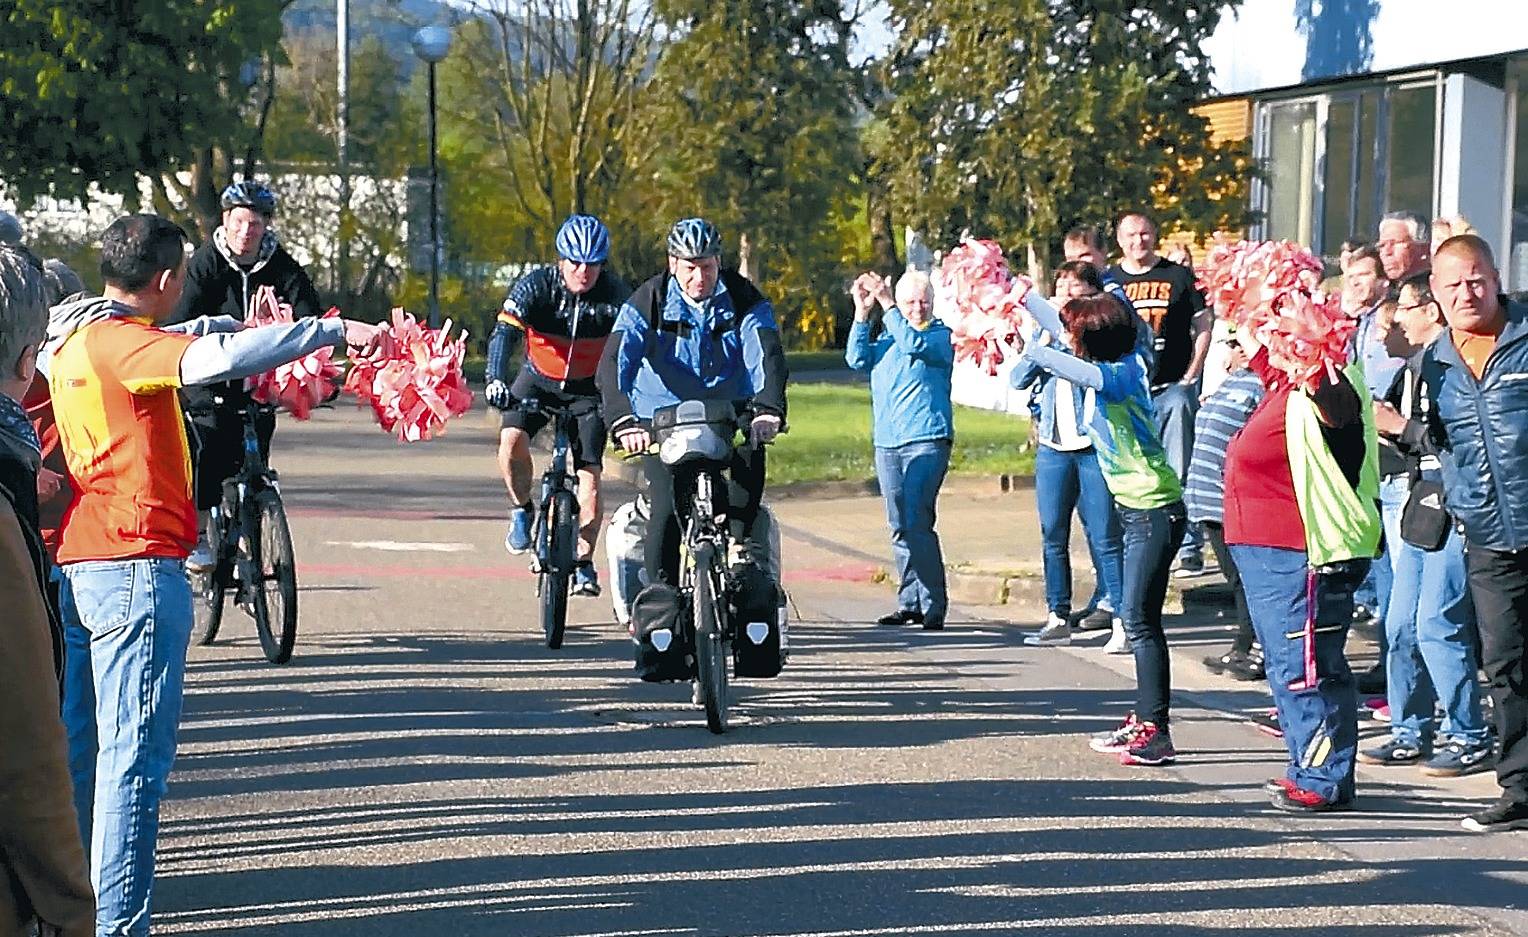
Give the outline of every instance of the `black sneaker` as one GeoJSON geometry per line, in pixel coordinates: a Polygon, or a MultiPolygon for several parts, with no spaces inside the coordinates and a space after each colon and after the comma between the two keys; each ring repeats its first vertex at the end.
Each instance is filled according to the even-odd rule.
{"type": "Polygon", "coordinates": [[[1266,679],[1264,665],[1260,654],[1232,652],[1232,658],[1225,666],[1224,673],[1227,677],[1243,682],[1258,682],[1266,679]]]}
{"type": "Polygon", "coordinates": [[[1466,830],[1479,833],[1515,830],[1528,830],[1528,800],[1519,799],[1503,794],[1496,804],[1489,808],[1465,817],[1460,824],[1466,830]]]}
{"type": "Polygon", "coordinates": [[[1419,742],[1399,739],[1392,736],[1383,743],[1376,747],[1359,751],[1356,757],[1359,762],[1370,765],[1391,766],[1417,764],[1429,753],[1419,742]]]}
{"type": "Polygon", "coordinates": [[[883,616],[877,619],[877,624],[883,626],[898,626],[914,624],[923,624],[924,617],[921,611],[912,609],[899,609],[894,612],[883,616]]]}
{"type": "Polygon", "coordinates": [[[1248,714],[1247,718],[1258,730],[1275,738],[1283,738],[1284,734],[1275,709],[1270,709],[1248,714]]]}
{"type": "Polygon", "coordinates": [[[1208,656],[1202,659],[1204,666],[1213,673],[1220,674],[1225,672],[1226,666],[1235,653],[1234,651],[1229,651],[1217,656],[1208,656]]]}
{"type": "Polygon", "coordinates": [[[1074,630],[1086,631],[1107,630],[1112,628],[1114,613],[1107,609],[1095,608],[1082,614],[1073,616],[1072,626],[1074,630]]]}

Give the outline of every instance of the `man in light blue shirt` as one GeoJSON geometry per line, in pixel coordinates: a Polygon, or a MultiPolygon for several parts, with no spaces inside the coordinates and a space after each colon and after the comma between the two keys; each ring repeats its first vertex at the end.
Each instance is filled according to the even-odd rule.
{"type": "Polygon", "coordinates": [[[942,553],[935,525],[937,496],[949,466],[953,432],[951,394],[954,354],[950,328],[932,316],[932,292],[927,274],[909,271],[898,280],[895,297],[884,279],[868,273],[854,283],[855,318],[845,352],[849,367],[870,374],[876,472],[886,505],[899,581],[899,608],[878,620],[883,625],[921,624],[926,631],[943,628],[948,602],[942,553]],[[876,302],[883,310],[881,335],[871,338],[870,314],[876,302]]]}

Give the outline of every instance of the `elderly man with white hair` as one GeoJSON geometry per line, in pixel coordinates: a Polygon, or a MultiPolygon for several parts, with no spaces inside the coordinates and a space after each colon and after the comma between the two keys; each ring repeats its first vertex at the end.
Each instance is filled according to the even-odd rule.
{"type": "Polygon", "coordinates": [[[62,661],[62,632],[45,590],[48,562],[38,527],[37,473],[40,462],[39,444],[20,402],[31,380],[48,321],[47,292],[42,264],[21,246],[0,243],[0,577],[7,611],[0,619],[0,936],[40,931],[82,937],[93,932],[94,906],[83,846],[72,799],[65,730],[61,720],[58,676],[62,661]]]}
{"type": "Polygon", "coordinates": [[[949,466],[953,432],[951,389],[954,355],[950,329],[932,315],[932,291],[928,275],[911,270],[898,280],[894,297],[887,280],[874,274],[861,275],[852,287],[856,313],[846,348],[847,365],[870,376],[876,470],[886,507],[899,579],[899,609],[879,619],[882,625],[921,624],[925,630],[942,630],[948,602],[942,553],[935,525],[937,496],[949,466]],[[881,333],[872,339],[870,318],[876,303],[882,308],[881,333]]]}

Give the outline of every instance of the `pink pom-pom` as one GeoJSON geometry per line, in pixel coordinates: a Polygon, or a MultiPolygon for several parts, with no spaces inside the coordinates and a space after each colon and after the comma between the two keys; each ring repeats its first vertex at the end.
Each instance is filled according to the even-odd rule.
{"type": "Polygon", "coordinates": [[[1210,251],[1201,269],[1199,284],[1217,315],[1249,330],[1275,357],[1294,366],[1293,381],[1312,390],[1324,375],[1335,375],[1348,362],[1348,344],[1357,323],[1342,311],[1338,295],[1324,293],[1318,288],[1325,265],[1313,253],[1289,241],[1241,242],[1217,245],[1210,251]]]}
{"type": "Polygon", "coordinates": [[[450,320],[439,331],[423,327],[413,316],[398,307],[392,313],[390,329],[393,341],[392,354],[381,358],[362,359],[354,362],[344,386],[372,408],[381,426],[402,442],[424,441],[443,431],[448,419],[470,411],[473,397],[461,369],[466,351],[466,332],[449,339],[450,320]]]}
{"type": "Polygon", "coordinates": [[[999,246],[994,241],[966,238],[947,254],[935,278],[936,295],[945,311],[942,315],[951,327],[957,360],[969,360],[990,375],[995,375],[1006,357],[1003,348],[1018,348],[1017,336],[1021,334],[1023,314],[1022,300],[1033,284],[1026,278],[1013,276],[999,246]]]}
{"type": "MultiPolygon", "coordinates": [[[[331,395],[341,375],[339,367],[333,363],[333,348],[326,346],[295,361],[280,365],[272,371],[250,378],[248,385],[252,399],[259,403],[277,405],[300,420],[308,420],[314,407],[331,395]]],[[[279,301],[272,286],[264,286],[257,289],[246,323],[249,328],[294,323],[292,306],[279,301]]],[[[338,309],[330,308],[325,317],[339,316],[338,309]]]]}

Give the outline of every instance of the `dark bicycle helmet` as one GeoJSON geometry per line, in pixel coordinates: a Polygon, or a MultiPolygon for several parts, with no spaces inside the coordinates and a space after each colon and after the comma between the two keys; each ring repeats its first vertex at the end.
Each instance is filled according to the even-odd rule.
{"type": "Polygon", "coordinates": [[[277,201],[276,196],[270,188],[259,182],[251,180],[231,183],[223,191],[220,198],[221,210],[226,211],[239,207],[247,207],[262,215],[270,216],[274,214],[277,201]]]}
{"type": "Polygon", "coordinates": [[[687,218],[675,223],[667,237],[667,252],[669,256],[686,260],[693,260],[709,257],[719,257],[722,252],[721,236],[717,228],[709,222],[699,218],[687,218]]]}
{"type": "Polygon", "coordinates": [[[604,263],[608,257],[610,248],[609,232],[605,225],[594,216],[585,214],[575,214],[569,216],[562,224],[556,236],[555,244],[559,256],[575,263],[588,264],[604,263]]]}

